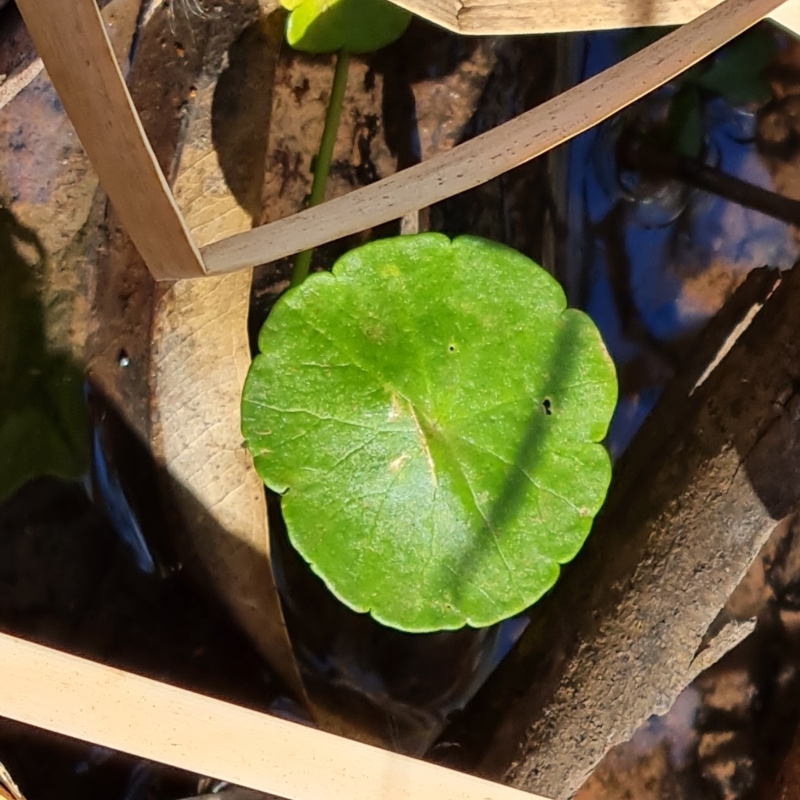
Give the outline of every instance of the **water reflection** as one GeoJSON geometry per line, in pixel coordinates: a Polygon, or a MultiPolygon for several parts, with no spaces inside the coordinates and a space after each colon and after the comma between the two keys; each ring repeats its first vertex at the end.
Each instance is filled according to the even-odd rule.
{"type": "Polygon", "coordinates": [[[44,310],[40,294],[40,282],[47,266],[47,255],[36,233],[20,224],[8,208],[0,207],[0,365],[0,500],[8,497],[28,480],[39,475],[52,475],[68,479],[77,479],[84,473],[88,462],[88,444],[85,408],[82,396],[83,373],[67,350],[54,347],[47,341],[44,310]]]}
{"type": "MultiPolygon", "coordinates": [[[[614,458],[620,454],[654,404],[667,378],[679,365],[683,353],[704,323],[715,313],[751,269],[767,265],[784,269],[793,266],[800,251],[788,225],[761,213],[672,181],[648,182],[619,168],[615,154],[621,128],[632,120],[657,119],[675,93],[674,84],[657,91],[603,125],[576,138],[568,147],[566,200],[563,214],[569,225],[569,243],[563,248],[559,272],[570,290],[572,302],[586,309],[597,323],[621,376],[621,398],[606,442],[614,458]]],[[[773,189],[772,179],[755,146],[755,107],[733,107],[720,96],[706,95],[702,113],[702,134],[708,163],[757,186],[773,189]]],[[[602,32],[575,38],[572,52],[580,81],[621,60],[626,32],[602,32]]]]}

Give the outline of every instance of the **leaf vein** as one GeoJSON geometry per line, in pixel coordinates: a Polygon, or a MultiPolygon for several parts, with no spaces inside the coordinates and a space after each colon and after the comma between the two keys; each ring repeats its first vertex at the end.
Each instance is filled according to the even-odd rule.
{"type": "Polygon", "coordinates": [[[460,440],[473,447],[485,454],[493,457],[512,469],[516,469],[537,489],[558,499],[566,504],[577,513],[581,513],[580,509],[569,499],[550,488],[541,484],[519,465],[507,460],[498,454],[464,436],[460,436],[460,440]]]}

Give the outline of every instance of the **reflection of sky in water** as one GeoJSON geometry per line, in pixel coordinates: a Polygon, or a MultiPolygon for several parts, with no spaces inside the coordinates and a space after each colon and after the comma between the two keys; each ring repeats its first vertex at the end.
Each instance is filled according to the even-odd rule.
{"type": "MultiPolygon", "coordinates": [[[[798,257],[798,250],[786,224],[705,193],[695,192],[688,195],[688,223],[680,236],[666,216],[659,227],[651,226],[658,210],[643,204],[627,204],[624,242],[630,265],[630,295],[644,325],[658,339],[666,343],[699,328],[714,312],[731,286],[752,268],[766,265],[789,269],[798,257]]],[[[598,325],[618,366],[646,356],[642,345],[625,337],[616,310],[609,278],[604,244],[588,231],[588,226],[606,216],[615,202],[608,177],[613,175],[613,144],[608,129],[612,122],[577,137],[569,147],[569,222],[582,212],[585,238],[585,307],[598,325]]],[[[770,176],[748,140],[752,136],[753,116],[731,109],[723,100],[714,100],[706,106],[706,136],[715,161],[722,170],[765,188],[772,188],[770,176]]],[[[621,397],[609,434],[608,445],[615,458],[623,450],[661,392],[658,386],[642,386],[639,391],[621,397]]],[[[585,36],[585,59],[581,81],[620,60],[616,47],[621,33],[605,32],[585,36]]]]}

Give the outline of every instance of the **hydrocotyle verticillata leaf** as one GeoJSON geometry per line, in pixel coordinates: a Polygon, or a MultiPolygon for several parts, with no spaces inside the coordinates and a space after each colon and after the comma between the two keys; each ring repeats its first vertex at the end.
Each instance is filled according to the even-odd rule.
{"type": "Polygon", "coordinates": [[[563,290],[549,274],[514,250],[477,238],[425,234],[375,241],[348,253],[327,273],[316,274],[281,298],[264,325],[243,393],[243,432],[263,481],[282,496],[282,509],[292,543],[341,601],[389,626],[414,632],[493,624],[532,605],[557,581],[559,565],[570,561],[579,550],[604,499],[611,475],[609,458],[602,444],[617,398],[615,369],[595,326],[583,312],[567,309],[563,290]]]}
{"type": "Polygon", "coordinates": [[[314,53],[326,53],[335,52],[343,49],[353,53],[363,53],[376,51],[392,43],[402,35],[408,26],[412,15],[407,11],[386,0],[281,0],[283,7],[289,11],[286,30],[286,40],[294,49],[314,53]]]}

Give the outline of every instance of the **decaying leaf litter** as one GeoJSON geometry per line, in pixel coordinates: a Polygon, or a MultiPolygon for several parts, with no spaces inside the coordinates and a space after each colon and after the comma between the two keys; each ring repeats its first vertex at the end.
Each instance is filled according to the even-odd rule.
{"type": "MultiPolygon", "coordinates": [[[[116,366],[119,366],[120,355],[120,351],[118,349],[115,353],[114,351],[115,362],[116,366]]],[[[132,351],[135,352],[135,348],[132,348],[132,351]]]]}

